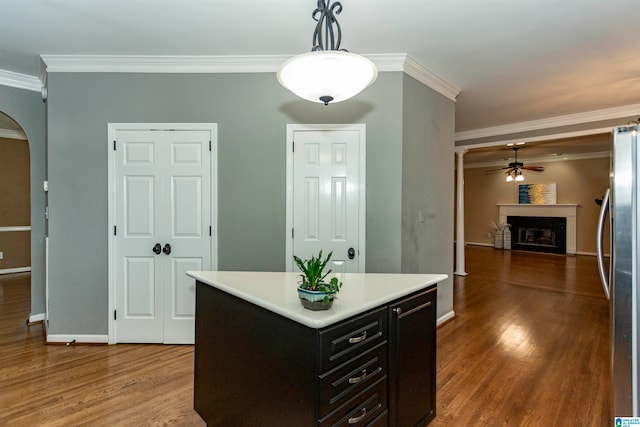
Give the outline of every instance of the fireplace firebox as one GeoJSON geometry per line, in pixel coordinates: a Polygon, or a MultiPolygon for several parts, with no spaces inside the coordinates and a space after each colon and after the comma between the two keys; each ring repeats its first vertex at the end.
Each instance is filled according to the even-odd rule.
{"type": "Polygon", "coordinates": [[[561,254],[566,254],[566,218],[560,217],[518,216],[507,216],[507,222],[510,226],[512,243],[512,249],[561,254]]]}

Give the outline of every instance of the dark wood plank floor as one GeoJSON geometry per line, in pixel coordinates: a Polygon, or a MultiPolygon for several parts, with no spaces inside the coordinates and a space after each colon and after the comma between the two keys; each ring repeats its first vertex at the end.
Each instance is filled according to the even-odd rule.
{"type": "Polygon", "coordinates": [[[164,425],[201,426],[206,425],[193,409],[193,346],[135,345],[122,344],[111,346],[77,346],[44,345],[42,325],[26,326],[29,310],[29,275],[0,276],[0,426],[160,426],[164,425]]]}
{"type": "Polygon", "coordinates": [[[585,256],[569,257],[470,246],[466,248],[468,277],[455,277],[454,306],[457,317],[438,330],[437,398],[437,416],[432,426],[554,426],[599,427],[613,425],[608,398],[610,390],[609,371],[608,306],[601,289],[595,257],[585,256]]]}
{"type": "MultiPolygon", "coordinates": [[[[438,330],[437,416],[430,426],[606,426],[611,424],[608,402],[608,306],[600,291],[594,257],[570,257],[502,251],[479,247],[467,247],[467,278],[456,277],[454,283],[454,307],[457,317],[438,330]]],[[[169,425],[202,426],[203,422],[193,410],[193,346],[132,345],[100,346],[45,346],[41,325],[27,326],[25,321],[29,313],[29,275],[0,276],[0,426],[68,426],[72,425],[117,426],[169,425]]]]}

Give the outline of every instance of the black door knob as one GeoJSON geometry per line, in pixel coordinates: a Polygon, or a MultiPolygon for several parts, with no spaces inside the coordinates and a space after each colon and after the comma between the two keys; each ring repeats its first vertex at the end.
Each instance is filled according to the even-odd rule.
{"type": "Polygon", "coordinates": [[[171,252],[171,245],[167,243],[163,248],[162,251],[163,252],[167,255],[169,255],[171,252]]]}
{"type": "Polygon", "coordinates": [[[162,249],[160,243],[156,243],[152,250],[155,254],[160,254],[162,249]]]}
{"type": "Polygon", "coordinates": [[[348,251],[348,258],[350,259],[354,259],[355,257],[355,249],[353,248],[349,248],[348,251]]]}

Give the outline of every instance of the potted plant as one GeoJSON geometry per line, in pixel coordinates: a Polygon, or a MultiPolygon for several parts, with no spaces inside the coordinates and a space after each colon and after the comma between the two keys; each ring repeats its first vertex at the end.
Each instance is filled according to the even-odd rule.
{"type": "Polygon", "coordinates": [[[334,299],[341,288],[342,284],[336,277],[331,278],[328,282],[324,282],[327,275],[331,273],[331,269],[325,272],[324,270],[332,256],[332,252],[328,253],[324,260],[321,249],[317,257],[313,256],[307,260],[303,260],[294,255],[294,261],[302,273],[300,276],[302,279],[298,288],[298,294],[301,302],[304,307],[312,310],[325,310],[330,308],[334,299]]]}

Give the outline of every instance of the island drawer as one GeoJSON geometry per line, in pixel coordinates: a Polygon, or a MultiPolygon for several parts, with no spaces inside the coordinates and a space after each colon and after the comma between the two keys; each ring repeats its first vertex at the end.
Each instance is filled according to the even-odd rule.
{"type": "Polygon", "coordinates": [[[372,311],[343,322],[336,326],[324,330],[320,332],[320,348],[321,352],[320,369],[320,373],[333,368],[345,362],[367,350],[386,340],[388,332],[387,317],[387,311],[385,307],[372,311]]]}
{"type": "Polygon", "coordinates": [[[330,371],[319,376],[320,382],[320,412],[321,416],[328,414],[339,407],[344,403],[380,379],[386,377],[387,371],[387,347],[385,341],[374,348],[368,351],[364,354],[330,371]]]}
{"type": "Polygon", "coordinates": [[[359,426],[366,426],[383,425],[378,422],[381,420],[380,415],[387,410],[387,382],[381,378],[378,382],[336,411],[319,422],[320,427],[359,426]]]}

